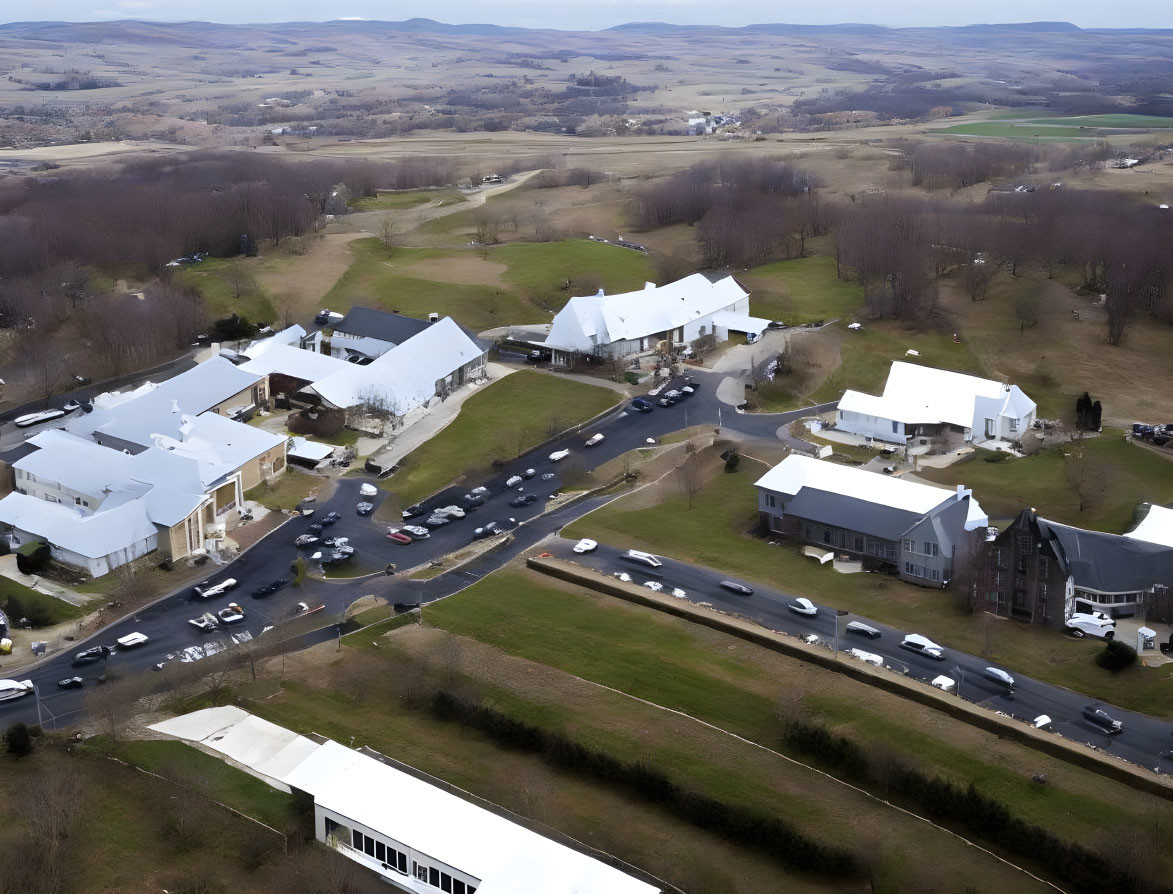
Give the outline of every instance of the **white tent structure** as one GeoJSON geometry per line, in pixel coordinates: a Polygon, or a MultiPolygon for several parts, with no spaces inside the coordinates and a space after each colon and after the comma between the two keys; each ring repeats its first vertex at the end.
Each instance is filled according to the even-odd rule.
{"type": "Polygon", "coordinates": [[[1146,515],[1134,530],[1124,535],[1126,537],[1168,547],[1173,548],[1173,509],[1151,504],[1146,515]]]}

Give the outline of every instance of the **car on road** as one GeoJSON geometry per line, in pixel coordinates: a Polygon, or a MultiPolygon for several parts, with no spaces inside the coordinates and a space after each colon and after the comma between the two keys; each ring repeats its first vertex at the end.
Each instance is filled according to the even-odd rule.
{"type": "Polygon", "coordinates": [[[366,501],[362,501],[357,504],[356,509],[357,515],[364,516],[370,515],[374,508],[373,504],[366,501]]]}
{"type": "Polygon", "coordinates": [[[65,679],[59,680],[57,684],[60,689],[75,689],[84,687],[84,681],[82,677],[78,676],[74,676],[65,679]]]}
{"type": "Polygon", "coordinates": [[[883,667],[883,659],[880,655],[856,648],[852,648],[847,651],[851,656],[868,664],[879,667],[883,667]]]}
{"type": "Polygon", "coordinates": [[[1015,684],[1015,679],[1011,674],[999,668],[993,667],[986,667],[983,672],[984,677],[992,681],[1003,685],[1008,689],[1013,689],[1015,684]]]}
{"type": "Polygon", "coordinates": [[[80,374],[73,374],[72,378],[76,384],[84,386],[85,385],[91,384],[92,380],[91,378],[80,374]]]}
{"type": "Polygon", "coordinates": [[[415,525],[406,525],[400,530],[415,539],[426,539],[430,537],[430,531],[426,527],[415,525]]]}
{"type": "Polygon", "coordinates": [[[567,448],[555,451],[549,454],[549,460],[552,462],[559,462],[569,456],[571,451],[567,448]]]}
{"type": "Polygon", "coordinates": [[[433,515],[441,515],[453,519],[462,519],[466,516],[466,512],[457,505],[448,505],[434,510],[433,515]]]}
{"type": "Polygon", "coordinates": [[[81,404],[76,400],[70,398],[63,406],[64,413],[71,413],[81,408],[81,404]]]}
{"type": "Polygon", "coordinates": [[[665,586],[660,581],[650,580],[645,582],[641,585],[655,592],[662,592],[665,586]]]}
{"type": "Polygon", "coordinates": [[[691,384],[683,386],[680,390],[685,397],[692,396],[698,390],[696,386],[691,384]]]}
{"type": "Polygon", "coordinates": [[[900,644],[901,648],[915,653],[922,654],[937,660],[945,660],[944,648],[926,637],[916,634],[906,634],[900,644]]]}
{"type": "Polygon", "coordinates": [[[577,542],[573,548],[573,552],[577,554],[582,554],[595,551],[598,546],[597,542],[588,538],[583,538],[577,542]]]}
{"type": "Polygon", "coordinates": [[[473,488],[469,493],[470,496],[477,497],[484,499],[490,495],[491,491],[487,487],[481,486],[473,488]]]}
{"type": "Polygon", "coordinates": [[[116,643],[122,648],[127,649],[138,647],[145,644],[150,640],[147,635],[140,632],[133,632],[116,639],[116,643]]]}
{"type": "Polygon", "coordinates": [[[234,602],[229,604],[217,613],[217,617],[222,624],[232,624],[241,622],[245,619],[245,615],[244,611],[239,604],[234,602]]]}
{"type": "Polygon", "coordinates": [[[613,572],[612,576],[623,582],[630,583],[634,581],[631,575],[625,572],[613,572]]]}
{"type": "Polygon", "coordinates": [[[671,407],[678,401],[674,398],[666,395],[661,397],[657,401],[658,405],[662,407],[671,407]]]}
{"type": "Polygon", "coordinates": [[[655,406],[649,401],[643,398],[636,398],[631,401],[629,408],[637,412],[644,413],[652,412],[655,406]]]}
{"type": "Polygon", "coordinates": [[[752,595],[754,591],[750,586],[735,580],[722,580],[719,584],[720,587],[738,595],[748,596],[752,595]]]}
{"type": "Polygon", "coordinates": [[[626,560],[651,567],[656,568],[663,566],[661,560],[653,554],[635,549],[630,549],[621,557],[626,560]]]}
{"type": "Polygon", "coordinates": [[[882,632],[874,627],[859,621],[851,621],[845,627],[845,632],[851,634],[859,635],[874,639],[880,638],[882,632]]]}
{"type": "Polygon", "coordinates": [[[312,534],[301,534],[295,540],[295,545],[300,548],[311,546],[319,541],[318,537],[312,534]]]}
{"type": "Polygon", "coordinates": [[[523,470],[521,474],[524,479],[531,479],[535,477],[537,473],[535,468],[528,468],[523,470]]]}
{"type": "Polygon", "coordinates": [[[530,505],[538,500],[537,495],[530,493],[525,494],[520,494],[509,501],[509,505],[513,507],[521,507],[530,505]]]}
{"type": "Polygon", "coordinates": [[[412,504],[401,511],[401,515],[403,519],[408,519],[424,515],[427,511],[422,504],[412,504]]]}
{"type": "Polygon", "coordinates": [[[1082,714],[1085,719],[1101,728],[1109,734],[1119,734],[1123,728],[1123,722],[1112,717],[1101,705],[1092,704],[1084,707],[1082,714]]]}
{"type": "Polygon", "coordinates": [[[320,522],[313,522],[308,527],[308,531],[315,534],[319,534],[324,530],[324,525],[320,522]]]}
{"type": "Polygon", "coordinates": [[[796,613],[808,616],[815,616],[818,612],[818,608],[808,599],[804,597],[799,597],[787,603],[787,608],[796,613]]]}
{"type": "Polygon", "coordinates": [[[429,528],[438,528],[450,524],[452,519],[447,516],[435,514],[428,517],[423,524],[429,528]]]}
{"type": "Polygon", "coordinates": [[[479,494],[467,493],[458,501],[458,505],[466,512],[473,511],[481,507],[485,502],[485,498],[479,494]]]}
{"type": "Polygon", "coordinates": [[[481,539],[503,533],[501,526],[496,521],[491,521],[482,526],[475,529],[473,535],[474,539],[481,539]]]}
{"type": "Polygon", "coordinates": [[[107,659],[111,653],[110,647],[105,646],[95,646],[76,653],[71,664],[78,666],[93,663],[107,659]]]}
{"type": "Polygon", "coordinates": [[[211,612],[207,612],[196,618],[189,619],[188,623],[203,632],[210,632],[219,628],[219,622],[215,614],[211,612]]]}
{"type": "Polygon", "coordinates": [[[421,602],[397,602],[392,605],[394,610],[398,615],[421,607],[421,602]]]}
{"type": "Polygon", "coordinates": [[[32,680],[24,680],[4,679],[0,681],[0,702],[12,700],[22,697],[35,692],[35,686],[32,680]]]}
{"type": "Polygon", "coordinates": [[[238,582],[233,578],[228,578],[214,584],[207,582],[193,587],[192,595],[200,599],[209,599],[222,595],[235,588],[238,582]]]}
{"type": "Polygon", "coordinates": [[[596,446],[605,439],[605,435],[601,433],[597,433],[588,438],[584,445],[587,449],[596,446]]]}
{"type": "Polygon", "coordinates": [[[322,518],[320,523],[324,526],[332,525],[341,519],[342,516],[336,511],[331,511],[322,518]]]}
{"type": "Polygon", "coordinates": [[[402,545],[406,545],[413,542],[413,538],[399,529],[390,528],[386,533],[386,537],[394,542],[402,545]]]}
{"type": "Polygon", "coordinates": [[[552,480],[557,477],[554,472],[547,472],[540,475],[541,480],[546,481],[552,480]]]}
{"type": "Polygon", "coordinates": [[[271,581],[271,582],[253,590],[251,595],[255,598],[263,598],[271,595],[279,591],[289,584],[289,580],[282,578],[271,581]]]}
{"type": "Polygon", "coordinates": [[[506,487],[511,489],[520,485],[526,480],[519,475],[512,475],[505,482],[506,487]]]}

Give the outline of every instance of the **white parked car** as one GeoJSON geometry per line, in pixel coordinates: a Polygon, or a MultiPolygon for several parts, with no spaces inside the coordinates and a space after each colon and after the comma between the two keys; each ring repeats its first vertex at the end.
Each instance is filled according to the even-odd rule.
{"type": "Polygon", "coordinates": [[[582,538],[573,548],[573,552],[577,554],[582,554],[595,551],[598,545],[597,542],[587,538],[582,538]]]}
{"type": "Polygon", "coordinates": [[[613,576],[622,582],[630,583],[633,580],[629,573],[623,572],[613,572],[613,576]]]}
{"type": "Polygon", "coordinates": [[[671,595],[676,598],[687,599],[687,593],[683,589],[677,588],[672,588],[671,595]]]}
{"type": "Polygon", "coordinates": [[[1003,685],[1008,689],[1013,689],[1015,682],[1014,677],[1009,673],[999,668],[993,667],[986,667],[983,672],[985,677],[995,682],[1003,685]]]}
{"type": "Polygon", "coordinates": [[[214,585],[207,583],[199,585],[193,588],[193,595],[202,599],[209,599],[223,594],[236,587],[237,581],[232,578],[228,578],[214,585]]]}
{"type": "Polygon", "coordinates": [[[519,475],[514,475],[505,480],[506,487],[511,488],[519,486],[525,479],[519,475]]]}
{"type": "Polygon", "coordinates": [[[454,505],[450,505],[434,510],[433,514],[455,519],[461,519],[466,516],[466,512],[458,506],[454,505]]]}
{"type": "Polygon", "coordinates": [[[786,604],[791,611],[808,616],[815,616],[818,612],[818,608],[808,599],[804,597],[800,597],[786,604]]]}
{"type": "Polygon", "coordinates": [[[900,647],[911,652],[922,654],[937,660],[944,660],[944,648],[926,637],[916,634],[907,634],[900,643],[900,647]]]}
{"type": "Polygon", "coordinates": [[[1088,635],[1095,636],[1107,640],[1114,638],[1115,634],[1116,621],[1100,611],[1088,614],[1080,613],[1073,614],[1065,623],[1066,629],[1078,639],[1088,635]]]}
{"type": "Polygon", "coordinates": [[[848,653],[853,657],[874,666],[883,667],[883,660],[882,656],[856,648],[851,648],[848,653]]]}
{"type": "Polygon", "coordinates": [[[605,437],[602,433],[596,433],[587,440],[584,446],[588,448],[595,446],[603,441],[605,437]]]}
{"type": "Polygon", "coordinates": [[[664,588],[664,586],[660,581],[650,580],[643,583],[643,586],[655,592],[661,592],[664,588]]]}
{"type": "Polygon", "coordinates": [[[34,683],[30,680],[24,680],[20,681],[12,679],[0,680],[0,701],[6,701],[16,699],[34,692],[34,683]]]}
{"type": "Polygon", "coordinates": [[[661,560],[653,554],[638,550],[630,549],[622,556],[626,560],[656,568],[662,565],[661,560]]]}
{"type": "Polygon", "coordinates": [[[568,449],[563,449],[552,452],[549,456],[549,460],[552,462],[559,462],[569,456],[571,451],[568,449]]]}
{"type": "Polygon", "coordinates": [[[148,636],[139,632],[133,632],[122,637],[117,638],[116,643],[123,648],[131,648],[143,645],[149,640],[148,636]]]}
{"type": "Polygon", "coordinates": [[[948,693],[954,692],[956,688],[956,682],[952,677],[941,675],[934,678],[931,682],[932,686],[948,693]]]}

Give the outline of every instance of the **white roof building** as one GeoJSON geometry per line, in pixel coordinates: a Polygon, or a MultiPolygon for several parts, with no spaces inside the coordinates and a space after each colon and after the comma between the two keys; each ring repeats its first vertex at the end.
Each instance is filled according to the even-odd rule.
{"type": "Polygon", "coordinates": [[[555,317],[544,345],[554,351],[555,362],[566,362],[571,354],[592,354],[616,357],[653,350],[660,340],[673,344],[685,344],[705,335],[714,335],[718,341],[727,340],[730,331],[762,334],[770,321],[750,316],[748,295],[731,275],[714,282],[698,273],[660,287],[648,282],[643,290],[606,296],[601,289],[596,295],[572,298],[555,317]]]}
{"type": "Polygon", "coordinates": [[[1151,504],[1146,515],[1134,529],[1122,536],[1168,547],[1173,548],[1173,509],[1151,504]]]}
{"type": "Polygon", "coordinates": [[[951,578],[955,560],[973,549],[989,527],[988,517],[969,490],[961,486],[948,490],[793,453],[755,482],[759,495],[759,511],[764,528],[789,537],[818,545],[820,549],[851,554],[862,559],[873,559],[896,570],[905,581],[928,586],[946,586],[951,578]]]}
{"type": "Polygon", "coordinates": [[[906,443],[909,438],[933,434],[942,427],[958,430],[966,440],[1019,440],[1031,426],[1035,418],[1036,404],[1015,385],[901,361],[893,361],[883,393],[880,397],[847,389],[838,404],[836,426],[840,430],[894,443],[906,443]]]}
{"type": "Polygon", "coordinates": [[[441,890],[455,894],[658,894],[659,888],[448,791],[414,774],[332,741],[318,743],[232,707],[206,709],[155,724],[153,730],[190,741],[286,791],[294,789],[313,795],[317,838],[372,871],[396,890],[428,894],[441,890]]]}

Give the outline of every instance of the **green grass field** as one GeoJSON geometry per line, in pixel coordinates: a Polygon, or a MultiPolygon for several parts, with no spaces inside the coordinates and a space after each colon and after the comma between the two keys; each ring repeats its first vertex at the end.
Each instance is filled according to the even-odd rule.
{"type": "Polygon", "coordinates": [[[511,243],[480,250],[396,248],[389,254],[376,238],[351,242],[354,262],[326,296],[327,305],[344,310],[356,304],[372,304],[413,316],[426,316],[430,311],[453,316],[457,321],[478,331],[513,323],[544,322],[576,293],[575,280],[581,282],[578,292],[594,291],[600,285],[612,293],[639,288],[653,276],[649,259],[643,254],[583,240],[568,240],[552,243],[511,243]],[[460,282],[443,282],[443,268],[462,265],[469,269],[460,282]],[[478,282],[478,266],[485,262],[482,278],[478,282]],[[428,278],[433,270],[440,274],[439,278],[428,278]],[[568,279],[572,288],[563,288],[568,279]]]}
{"type": "Polygon", "coordinates": [[[48,626],[62,622],[79,618],[88,613],[87,609],[32,589],[6,577],[0,577],[0,608],[4,608],[11,624],[23,617],[28,617],[37,626],[48,626]]]}
{"type": "Polygon", "coordinates": [[[272,510],[288,510],[293,508],[307,496],[323,484],[325,480],[294,468],[287,468],[286,472],[275,483],[263,482],[245,492],[245,499],[257,502],[272,510]]]}
{"type": "Polygon", "coordinates": [[[556,433],[594,416],[619,402],[621,396],[615,391],[529,370],[521,370],[493,383],[467,399],[453,422],[403,460],[397,473],[379,484],[393,491],[404,505],[413,503],[461,479],[490,471],[493,460],[511,460],[556,433]]]}
{"type": "MultiPolygon", "coordinates": [[[[496,574],[425,610],[427,622],[516,655],[692,715],[770,747],[780,748],[776,694],[794,693],[795,682],[785,677],[788,667],[793,675],[800,663],[782,659],[771,665],[765,651],[647,609],[602,596],[574,593],[531,572],[496,574]]],[[[889,749],[917,765],[998,797],[1034,822],[1063,827],[1065,834],[1091,840],[1101,828],[1134,820],[1126,806],[1129,796],[1120,788],[1108,805],[1088,796],[1087,781],[1104,792],[1115,787],[1086,772],[1064,767],[1064,785],[1039,798],[1037,785],[1008,762],[965,748],[958,737],[962,723],[940,719],[930,729],[911,715],[930,710],[902,703],[893,717],[888,700],[899,704],[899,697],[870,698],[866,685],[836,680],[800,696],[805,715],[873,747],[889,749]],[[910,724],[919,728],[918,736],[907,735],[910,724]]],[[[527,716],[524,705],[509,707],[530,722],[581,729],[598,720],[582,714],[578,700],[568,700],[527,716]]],[[[604,741],[608,750],[623,752],[621,741],[604,741]]],[[[673,767],[679,766],[681,755],[664,755],[673,767]]],[[[1028,749],[1016,757],[1030,761],[1028,749]]],[[[723,795],[739,796],[734,789],[723,795]]]]}
{"type": "Polygon", "coordinates": [[[1173,503],[1173,464],[1161,456],[1125,441],[1122,431],[1107,429],[1100,436],[1085,439],[1082,444],[1086,459],[1084,509],[1080,511],[1080,497],[1068,472],[1069,461],[1063,455],[1077,449],[1074,444],[1063,444],[1040,452],[1034,456],[1008,462],[994,463],[982,461],[987,452],[981,450],[971,459],[940,469],[926,469],[919,473],[924,478],[947,485],[963,483],[972,488],[987,512],[996,517],[1012,517],[1025,508],[1035,507],[1047,518],[1070,525],[1121,534],[1132,527],[1136,507],[1140,502],[1173,503]]]}
{"type": "Polygon", "coordinates": [[[272,323],[277,320],[277,313],[267,294],[250,276],[242,284],[239,297],[234,296],[234,286],[230,279],[229,271],[235,269],[242,270],[243,258],[208,258],[199,264],[180,268],[174,274],[178,283],[198,291],[204,301],[210,316],[214,319],[227,317],[235,313],[255,323],[272,323]]]}
{"type": "Polygon", "coordinates": [[[841,348],[840,364],[811,396],[817,403],[841,398],[845,389],[877,393],[881,391],[893,361],[902,360],[926,366],[973,374],[983,374],[982,365],[965,343],[954,343],[951,334],[922,330],[905,329],[896,323],[877,322],[866,324],[862,330],[845,332],[841,348]],[[918,350],[919,357],[907,357],[908,349],[918,350]]]}
{"type": "Polygon", "coordinates": [[[834,257],[824,255],[813,256],[777,262],[754,268],[737,277],[751,294],[751,310],[754,315],[782,321],[792,325],[816,320],[853,317],[863,308],[863,289],[858,283],[841,280],[836,276],[834,257]]]}
{"type": "Polygon", "coordinates": [[[466,196],[455,190],[410,190],[406,191],[382,192],[375,196],[366,196],[356,199],[350,203],[350,207],[357,212],[392,210],[404,210],[439,201],[443,206],[466,202],[466,196]]]}
{"type": "Polygon", "coordinates": [[[1011,123],[976,122],[927,131],[930,134],[988,137],[1000,138],[1030,142],[1076,142],[1091,141],[1097,138],[1096,132],[1075,127],[1045,126],[1029,124],[1018,125],[1011,123]]]}
{"type": "MultiPolygon", "coordinates": [[[[738,473],[715,475],[695,498],[691,512],[685,497],[671,487],[655,505],[630,508],[620,498],[565,528],[565,537],[585,537],[682,558],[895,626],[917,631],[951,647],[989,658],[1016,670],[1117,704],[1162,717],[1173,716],[1173,670],[1136,667],[1114,675],[1093,665],[1096,644],[981,614],[967,616],[955,609],[950,592],[913,586],[888,575],[841,574],[803,555],[797,547],[783,542],[774,545],[754,534],[757,523],[757,497],[752,484],[766,466],[743,459],[738,473]]],[[[988,512],[986,491],[967,474],[958,477],[971,487],[988,512]]],[[[1013,467],[1013,463],[981,464],[994,475],[1013,467]]]]}
{"type": "Polygon", "coordinates": [[[1122,113],[1068,117],[1044,117],[1027,119],[1026,124],[1053,125],[1083,128],[1097,128],[1122,129],[1169,128],[1173,127],[1173,117],[1151,116],[1122,113]]]}

